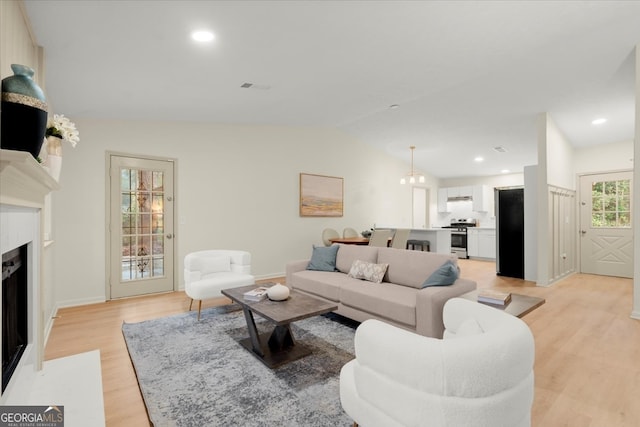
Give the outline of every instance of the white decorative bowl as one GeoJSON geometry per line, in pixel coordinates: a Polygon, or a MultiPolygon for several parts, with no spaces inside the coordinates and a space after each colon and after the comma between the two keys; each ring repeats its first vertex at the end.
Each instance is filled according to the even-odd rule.
{"type": "Polygon", "coordinates": [[[285,300],[289,297],[290,291],[288,287],[278,283],[268,288],[267,294],[269,299],[277,301],[281,301],[285,300]]]}

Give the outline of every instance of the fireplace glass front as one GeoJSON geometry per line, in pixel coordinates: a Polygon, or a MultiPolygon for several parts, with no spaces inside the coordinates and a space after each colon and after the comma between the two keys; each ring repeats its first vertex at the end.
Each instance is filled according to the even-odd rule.
{"type": "Polygon", "coordinates": [[[28,285],[27,262],[27,244],[2,255],[2,391],[4,391],[28,343],[28,303],[27,289],[28,285]]]}

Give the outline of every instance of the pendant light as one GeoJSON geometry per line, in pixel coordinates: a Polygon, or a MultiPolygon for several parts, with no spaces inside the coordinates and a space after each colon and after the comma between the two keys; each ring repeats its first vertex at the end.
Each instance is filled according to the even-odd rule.
{"type": "Polygon", "coordinates": [[[425,179],[424,175],[415,173],[414,168],[414,154],[415,146],[410,146],[411,154],[411,170],[409,174],[405,177],[401,177],[400,183],[403,185],[407,183],[407,176],[409,184],[415,184],[416,180],[420,183],[425,183],[425,179]]]}

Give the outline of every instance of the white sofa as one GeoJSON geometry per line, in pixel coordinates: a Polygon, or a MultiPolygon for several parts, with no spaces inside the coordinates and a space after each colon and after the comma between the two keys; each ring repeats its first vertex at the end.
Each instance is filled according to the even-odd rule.
{"type": "Polygon", "coordinates": [[[445,304],[443,317],[446,329],[443,339],[428,338],[375,320],[366,321],[358,327],[355,337],[356,358],[343,366],[340,377],[340,396],[343,409],[357,423],[364,427],[424,426],[435,427],[522,427],[529,426],[534,393],[534,341],[531,331],[522,320],[491,307],[461,298],[453,298],[445,304]]]}
{"type": "Polygon", "coordinates": [[[251,285],[255,283],[255,279],[251,272],[251,254],[245,251],[235,250],[204,250],[186,254],[184,261],[184,275],[185,293],[191,298],[190,311],[193,300],[199,300],[198,315],[198,321],[200,316],[202,300],[222,296],[221,290],[224,289],[251,285]]]}

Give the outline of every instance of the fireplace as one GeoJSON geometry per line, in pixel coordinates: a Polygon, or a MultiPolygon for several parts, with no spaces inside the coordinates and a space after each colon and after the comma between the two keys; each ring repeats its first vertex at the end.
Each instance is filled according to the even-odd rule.
{"type": "Polygon", "coordinates": [[[27,245],[23,245],[2,255],[2,373],[2,391],[3,393],[23,354],[28,343],[28,273],[27,245]]]}
{"type": "Polygon", "coordinates": [[[0,393],[0,405],[26,402],[33,392],[37,374],[42,370],[44,354],[45,320],[51,313],[44,313],[42,273],[46,198],[52,190],[59,188],[58,184],[28,152],[0,149],[0,253],[2,257],[3,290],[0,316],[3,325],[0,359],[2,367],[2,385],[0,393]]]}

